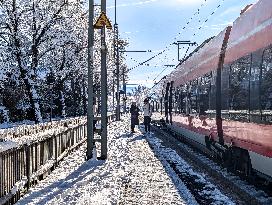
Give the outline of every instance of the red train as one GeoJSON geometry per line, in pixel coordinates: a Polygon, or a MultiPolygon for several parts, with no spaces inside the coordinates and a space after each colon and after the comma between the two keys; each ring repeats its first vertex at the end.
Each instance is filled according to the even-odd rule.
{"type": "Polygon", "coordinates": [[[251,6],[235,20],[232,26],[226,28],[216,36],[207,40],[178,65],[176,69],[161,82],[161,101],[168,127],[174,131],[182,134],[187,138],[201,144],[221,156],[233,168],[247,175],[254,173],[261,175],[271,182],[272,178],[272,0],[260,0],[255,4],[251,6]]]}

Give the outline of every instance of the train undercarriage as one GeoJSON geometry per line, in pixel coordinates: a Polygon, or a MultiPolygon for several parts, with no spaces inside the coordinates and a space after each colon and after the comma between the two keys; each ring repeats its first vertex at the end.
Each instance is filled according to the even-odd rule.
{"type": "Polygon", "coordinates": [[[248,182],[264,189],[271,194],[272,186],[272,179],[271,177],[260,172],[254,169],[252,165],[249,151],[232,145],[233,144],[228,144],[222,145],[217,142],[210,137],[212,136],[202,136],[204,143],[193,140],[190,136],[193,135],[200,137],[200,134],[193,132],[188,130],[184,132],[185,129],[181,129],[176,126],[166,123],[164,119],[162,119],[156,122],[162,127],[173,134],[176,138],[203,153],[218,163],[229,171],[248,181],[248,182]]]}

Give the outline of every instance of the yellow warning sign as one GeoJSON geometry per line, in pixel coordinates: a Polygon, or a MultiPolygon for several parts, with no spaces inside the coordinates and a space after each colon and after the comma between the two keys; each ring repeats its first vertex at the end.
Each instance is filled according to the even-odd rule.
{"type": "Polygon", "coordinates": [[[112,29],[112,26],[108,18],[109,17],[107,17],[105,12],[102,12],[94,25],[94,28],[99,29],[103,28],[105,25],[107,29],[112,29]]]}

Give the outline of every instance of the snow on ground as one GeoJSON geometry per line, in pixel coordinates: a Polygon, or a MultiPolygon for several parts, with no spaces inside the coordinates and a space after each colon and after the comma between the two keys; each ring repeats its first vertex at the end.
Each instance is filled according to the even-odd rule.
{"type": "Polygon", "coordinates": [[[203,182],[206,187],[201,194],[210,196],[213,200],[214,204],[234,204],[213,185],[206,180],[203,174],[194,172],[189,165],[172,150],[161,145],[161,141],[153,135],[145,136],[139,131],[133,135],[129,133],[129,118],[119,122],[115,122],[110,125],[108,129],[108,160],[100,160],[93,159],[85,162],[86,148],[86,144],[82,146],[68,156],[60,163],[59,167],[55,170],[44,180],[30,190],[17,204],[81,204],[92,204],[96,205],[107,204],[171,204],[186,204],[195,205],[197,202],[181,180],[171,167],[168,161],[173,161],[181,173],[196,176],[196,180],[203,182]]]}
{"type": "Polygon", "coordinates": [[[47,178],[31,189],[29,193],[16,204],[93,204],[97,205],[102,204],[196,204],[195,200],[184,186],[176,186],[179,182],[177,176],[173,177],[167,173],[160,160],[155,156],[146,139],[140,132],[133,134],[129,134],[129,120],[118,122],[114,122],[109,126],[108,143],[109,150],[108,153],[108,159],[104,161],[90,160],[86,162],[84,160],[86,153],[86,144],[68,156],[61,162],[59,167],[50,174],[47,178]]]}
{"type": "Polygon", "coordinates": [[[161,144],[161,140],[157,138],[152,136],[153,137],[148,137],[148,140],[151,144],[154,149],[154,153],[158,152],[159,157],[175,165],[175,167],[178,171],[178,173],[182,174],[182,175],[184,179],[189,178],[195,182],[195,184],[199,184],[203,185],[202,186],[201,189],[196,185],[195,190],[195,191],[199,190],[199,195],[205,195],[205,198],[209,198],[212,202],[211,204],[217,205],[221,205],[225,204],[230,205],[234,205],[230,198],[221,193],[219,189],[214,185],[207,180],[205,175],[201,173],[195,172],[189,164],[184,160],[173,150],[169,148],[167,148],[162,145],[161,144]]]}

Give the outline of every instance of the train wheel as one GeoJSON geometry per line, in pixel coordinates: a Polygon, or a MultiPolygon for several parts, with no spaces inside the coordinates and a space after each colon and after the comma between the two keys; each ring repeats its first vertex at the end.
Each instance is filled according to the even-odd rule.
{"type": "Polygon", "coordinates": [[[249,156],[248,151],[240,148],[235,147],[231,147],[233,148],[230,148],[230,156],[231,158],[229,162],[231,170],[235,171],[236,172],[249,179],[252,174],[252,170],[251,161],[249,156]]]}
{"type": "Polygon", "coordinates": [[[248,178],[253,174],[251,173],[252,171],[251,161],[247,150],[243,150],[242,155],[243,160],[242,165],[242,171],[247,178],[248,178]]]}
{"type": "Polygon", "coordinates": [[[229,172],[230,171],[233,171],[233,165],[232,150],[230,149],[228,149],[226,153],[225,151],[224,157],[224,161],[223,166],[227,168],[229,172]]]}
{"type": "Polygon", "coordinates": [[[206,146],[210,151],[211,149],[211,147],[212,141],[210,136],[205,136],[205,142],[206,146]]]}

